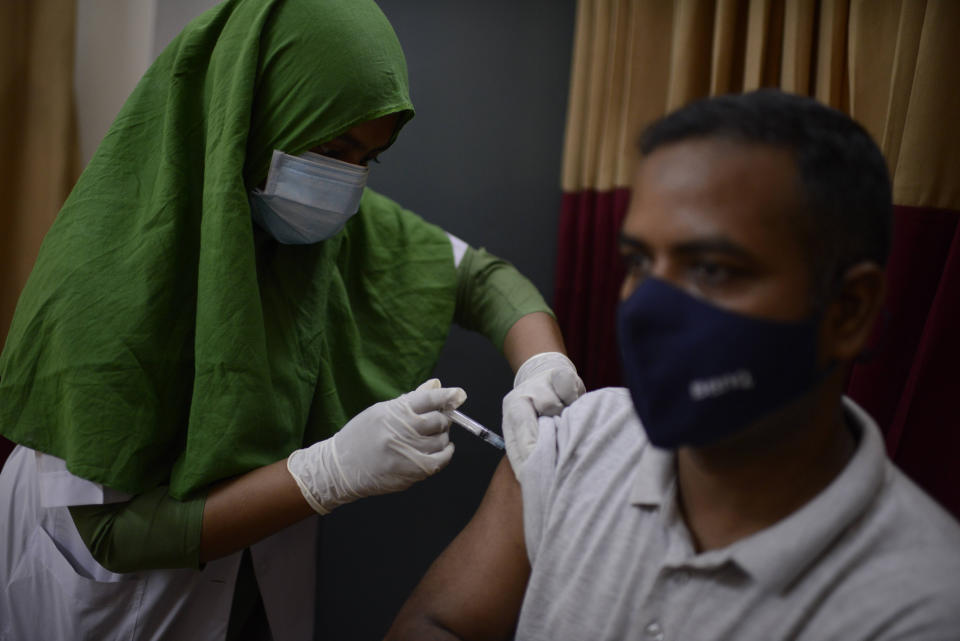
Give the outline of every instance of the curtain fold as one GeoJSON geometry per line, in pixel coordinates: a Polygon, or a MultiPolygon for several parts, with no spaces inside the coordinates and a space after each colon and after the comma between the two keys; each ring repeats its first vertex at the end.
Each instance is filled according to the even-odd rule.
{"type": "Polygon", "coordinates": [[[893,180],[895,211],[894,249],[888,269],[888,319],[872,360],[855,366],[848,391],[878,419],[887,434],[890,455],[934,496],[960,517],[960,467],[947,464],[960,456],[960,414],[947,402],[960,392],[960,378],[948,367],[960,348],[947,328],[960,327],[960,231],[960,96],[955,67],[960,58],[960,2],[951,0],[724,0],[581,0],[578,5],[562,178],[564,197],[559,230],[555,307],[571,353],[589,389],[620,383],[614,320],[620,276],[616,234],[629,202],[629,186],[636,161],[635,138],[646,124],[677,107],[704,96],[772,87],[810,96],[852,115],[868,129],[886,156],[893,180]]]}
{"type": "MultiPolygon", "coordinates": [[[[79,174],[79,154],[76,134],[73,92],[75,25],[75,0],[15,0],[0,3],[0,121],[0,173],[6,201],[0,220],[0,343],[4,342],[18,296],[32,268],[42,239],[79,174]]],[[[0,436],[0,464],[12,446],[0,436]]]]}
{"type": "Polygon", "coordinates": [[[955,362],[960,350],[960,275],[960,212],[933,208],[896,206],[894,222],[894,244],[887,271],[887,314],[875,331],[871,355],[852,370],[847,393],[868,409],[885,431],[888,453],[909,475],[955,514],[960,516],[960,478],[956,461],[960,452],[960,418],[955,408],[957,396],[960,392],[960,373],[955,362]]]}
{"type": "Polygon", "coordinates": [[[591,381],[593,388],[618,385],[620,380],[619,361],[616,356],[616,336],[614,331],[596,331],[597,327],[614,328],[616,321],[616,307],[607,303],[617,299],[624,268],[615,247],[608,251],[597,251],[597,247],[607,247],[617,236],[629,197],[628,189],[614,189],[605,191],[587,190],[562,195],[558,251],[571,259],[559,262],[555,276],[557,285],[554,310],[565,328],[564,337],[567,349],[571,355],[594,354],[610,354],[611,358],[578,358],[577,367],[584,381],[591,381]]]}

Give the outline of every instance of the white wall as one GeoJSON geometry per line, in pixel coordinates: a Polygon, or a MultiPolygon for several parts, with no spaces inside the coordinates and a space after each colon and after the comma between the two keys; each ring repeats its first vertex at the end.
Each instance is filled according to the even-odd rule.
{"type": "Polygon", "coordinates": [[[189,21],[207,9],[217,4],[217,0],[77,0],[75,84],[79,142],[83,164],[88,162],[131,91],[158,54],[189,21]]]}

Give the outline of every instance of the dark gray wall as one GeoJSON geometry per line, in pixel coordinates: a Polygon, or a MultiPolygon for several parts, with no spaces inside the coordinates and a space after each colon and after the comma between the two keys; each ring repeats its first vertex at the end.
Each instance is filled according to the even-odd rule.
{"type": "MultiPolygon", "coordinates": [[[[557,220],[560,204],[560,160],[567,95],[575,0],[378,0],[394,27],[407,56],[413,102],[418,113],[372,171],[369,185],[472,244],[512,261],[551,301],[557,220]]],[[[404,493],[368,499],[343,507],[324,519],[321,549],[318,619],[318,639],[379,639],[429,564],[471,517],[501,456],[491,447],[453,427],[456,452],[449,468],[404,493]]],[[[435,374],[446,384],[462,386],[470,396],[462,410],[499,432],[501,398],[512,386],[512,373],[500,354],[485,339],[454,327],[435,374]]]]}

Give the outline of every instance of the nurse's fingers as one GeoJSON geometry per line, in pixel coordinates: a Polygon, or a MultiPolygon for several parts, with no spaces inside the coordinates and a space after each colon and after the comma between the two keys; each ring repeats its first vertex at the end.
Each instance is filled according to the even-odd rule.
{"type": "Polygon", "coordinates": [[[421,388],[407,394],[406,398],[410,408],[417,414],[422,414],[433,411],[439,411],[453,409],[460,406],[467,398],[465,391],[459,387],[424,389],[421,388]]]}

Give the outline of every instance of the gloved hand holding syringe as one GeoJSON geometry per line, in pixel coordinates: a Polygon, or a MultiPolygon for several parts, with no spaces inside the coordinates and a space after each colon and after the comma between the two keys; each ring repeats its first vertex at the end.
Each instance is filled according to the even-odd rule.
{"type": "Polygon", "coordinates": [[[441,411],[454,422],[463,427],[478,437],[495,447],[501,450],[505,450],[505,445],[503,439],[498,435],[473,419],[454,409],[441,411]]]}

